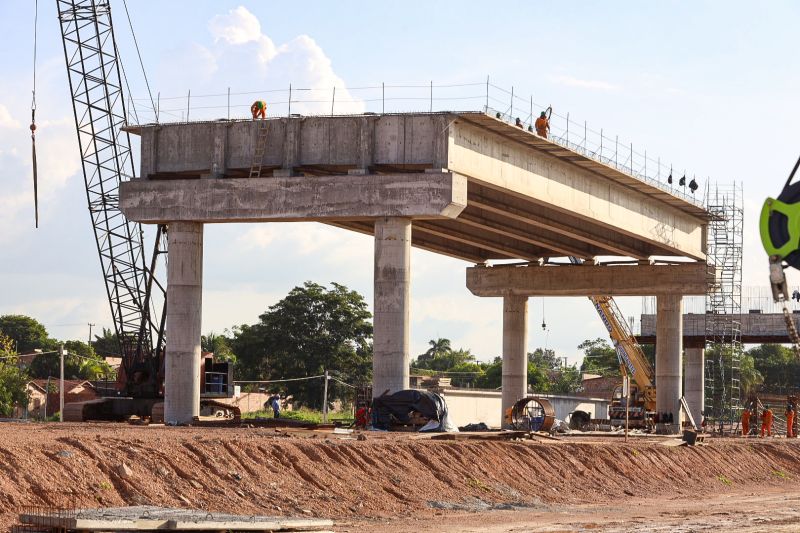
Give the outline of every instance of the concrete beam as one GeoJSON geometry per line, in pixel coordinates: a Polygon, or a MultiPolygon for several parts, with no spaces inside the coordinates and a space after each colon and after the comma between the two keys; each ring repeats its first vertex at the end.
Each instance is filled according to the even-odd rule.
{"type": "Polygon", "coordinates": [[[166,423],[187,424],[199,415],[200,399],[202,290],[203,246],[203,225],[198,223],[175,222],[169,225],[168,235],[167,290],[167,305],[166,327],[169,334],[166,341],[164,419],[166,423]]]}
{"type": "Polygon", "coordinates": [[[165,223],[173,221],[203,222],[322,221],[362,219],[388,216],[415,218],[450,218],[458,216],[466,205],[467,183],[464,177],[453,172],[377,175],[350,175],[248,179],[154,180],[133,180],[121,183],[120,192],[120,208],[129,219],[145,223],[165,223]]]}
{"type": "Polygon", "coordinates": [[[503,428],[507,427],[505,413],[519,400],[527,395],[527,321],[528,299],[524,296],[509,295],[503,298],[503,341],[502,364],[502,412],[503,428]]]}
{"type": "Polygon", "coordinates": [[[615,180],[609,179],[555,156],[534,150],[529,146],[470,122],[468,116],[464,116],[452,126],[448,168],[487,186],[508,191],[529,201],[554,208],[564,213],[577,216],[591,224],[604,226],[670,250],[673,254],[705,261],[705,221],[674,207],[654,201],[652,197],[615,180]]]}
{"type": "Polygon", "coordinates": [[[411,220],[402,218],[382,218],[375,221],[374,298],[373,385],[373,397],[381,396],[387,390],[392,393],[409,388],[410,371],[409,338],[410,308],[410,266],[411,220]]]}
{"type": "Polygon", "coordinates": [[[682,335],[682,299],[680,295],[670,295],[658,295],[657,300],[657,334],[655,371],[656,375],[656,411],[663,413],[672,413],[676,425],[684,419],[680,407],[680,399],[682,395],[682,358],[683,354],[682,335]]]}
{"type": "Polygon", "coordinates": [[[585,265],[541,266],[536,265],[518,266],[468,267],[466,276],[467,288],[476,296],[493,297],[511,294],[530,296],[586,296],[590,295],[635,296],[669,293],[673,294],[694,295],[706,294],[707,288],[707,265],[703,263],[686,263],[669,265],[635,265],[591,266],[585,265]]]}

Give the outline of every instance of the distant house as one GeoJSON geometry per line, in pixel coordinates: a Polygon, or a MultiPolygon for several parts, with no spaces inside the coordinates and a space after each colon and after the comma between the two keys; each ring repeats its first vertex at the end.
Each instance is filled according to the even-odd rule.
{"type": "Polygon", "coordinates": [[[582,384],[583,390],[580,394],[581,396],[590,397],[610,398],[615,388],[621,384],[622,379],[618,376],[604,376],[584,373],[582,377],[582,384]]]}
{"type": "MultiPolygon", "coordinates": [[[[60,404],[59,395],[59,379],[50,378],[49,393],[47,393],[48,379],[37,379],[29,381],[26,387],[29,397],[27,411],[21,407],[15,408],[14,417],[19,418],[45,418],[58,412],[60,404]]],[[[64,380],[65,404],[91,400],[98,397],[95,387],[88,380],[64,380]]]]}

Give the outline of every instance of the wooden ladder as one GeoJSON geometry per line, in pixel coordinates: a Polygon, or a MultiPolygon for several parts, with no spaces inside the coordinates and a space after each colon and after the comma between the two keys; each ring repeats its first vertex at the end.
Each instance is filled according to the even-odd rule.
{"type": "Polygon", "coordinates": [[[257,128],[257,138],[249,175],[250,178],[258,178],[262,177],[263,160],[267,144],[268,122],[265,118],[258,121],[257,128]]]}

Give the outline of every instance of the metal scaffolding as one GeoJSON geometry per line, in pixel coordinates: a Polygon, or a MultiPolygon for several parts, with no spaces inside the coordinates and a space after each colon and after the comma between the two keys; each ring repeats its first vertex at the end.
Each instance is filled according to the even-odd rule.
{"type": "Polygon", "coordinates": [[[710,276],[714,274],[715,280],[705,299],[705,330],[706,352],[705,385],[705,414],[710,424],[714,424],[715,429],[734,429],[739,420],[742,406],[740,368],[743,347],[741,340],[742,257],[743,245],[743,229],[742,184],[734,182],[733,186],[709,188],[706,196],[710,219],[708,229],[707,262],[710,276]]]}

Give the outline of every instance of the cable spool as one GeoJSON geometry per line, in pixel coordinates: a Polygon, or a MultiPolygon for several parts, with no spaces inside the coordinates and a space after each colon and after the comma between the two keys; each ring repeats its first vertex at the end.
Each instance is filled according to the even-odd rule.
{"type": "Polygon", "coordinates": [[[553,426],[555,419],[555,413],[552,405],[547,399],[532,397],[528,397],[520,400],[515,403],[512,409],[511,418],[511,426],[516,430],[535,432],[549,432],[553,426]]]}

